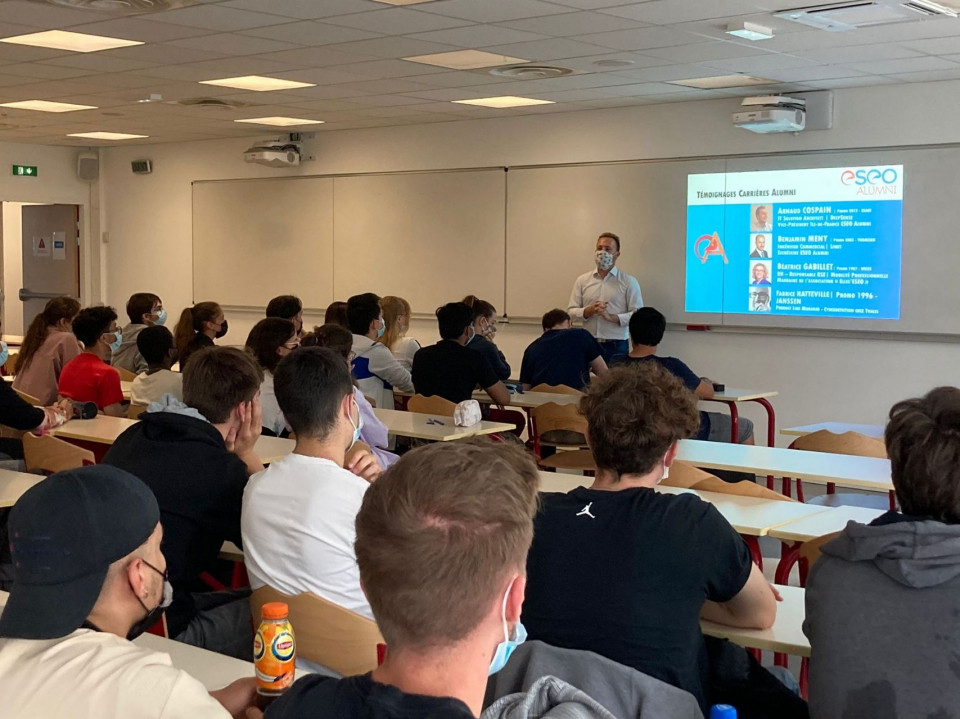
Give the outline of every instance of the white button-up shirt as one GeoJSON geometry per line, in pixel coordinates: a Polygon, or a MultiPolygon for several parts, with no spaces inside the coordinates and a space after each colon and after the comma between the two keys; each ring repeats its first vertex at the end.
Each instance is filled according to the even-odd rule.
{"type": "Polygon", "coordinates": [[[588,272],[578,277],[574,284],[567,310],[573,319],[583,320],[585,328],[598,340],[624,340],[628,338],[628,326],[631,315],[643,305],[640,286],[636,278],[620,271],[616,266],[602,279],[598,271],[588,272]],[[618,324],[609,322],[598,314],[584,320],[583,308],[598,300],[607,302],[607,312],[618,319],[618,324]]]}

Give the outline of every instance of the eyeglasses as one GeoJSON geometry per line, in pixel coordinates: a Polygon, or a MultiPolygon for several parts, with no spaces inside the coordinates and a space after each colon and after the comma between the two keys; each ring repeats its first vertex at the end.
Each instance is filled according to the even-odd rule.
{"type": "Polygon", "coordinates": [[[298,341],[294,342],[288,342],[283,344],[282,346],[288,349],[293,350],[299,348],[302,344],[298,341]]]}

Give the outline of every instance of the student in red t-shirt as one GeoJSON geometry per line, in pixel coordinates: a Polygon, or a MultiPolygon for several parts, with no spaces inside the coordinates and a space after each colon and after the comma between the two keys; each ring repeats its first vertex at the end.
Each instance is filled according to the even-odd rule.
{"type": "Polygon", "coordinates": [[[99,306],[81,310],[72,323],[73,332],[84,347],[82,353],[66,364],[61,372],[59,383],[59,395],[77,401],[94,402],[103,413],[114,416],[127,416],[127,404],[123,397],[118,371],[105,362],[122,342],[122,334],[117,324],[117,314],[112,307],[99,306]]]}

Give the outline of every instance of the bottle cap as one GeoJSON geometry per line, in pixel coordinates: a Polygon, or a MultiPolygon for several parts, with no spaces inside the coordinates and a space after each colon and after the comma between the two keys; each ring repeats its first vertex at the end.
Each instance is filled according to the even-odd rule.
{"type": "Polygon", "coordinates": [[[271,619],[284,619],[288,617],[289,610],[287,604],[283,602],[271,602],[263,604],[262,608],[262,617],[264,620],[271,619]]]}
{"type": "Polygon", "coordinates": [[[711,707],[709,719],[737,719],[737,710],[733,706],[725,704],[716,704],[711,707]]]}

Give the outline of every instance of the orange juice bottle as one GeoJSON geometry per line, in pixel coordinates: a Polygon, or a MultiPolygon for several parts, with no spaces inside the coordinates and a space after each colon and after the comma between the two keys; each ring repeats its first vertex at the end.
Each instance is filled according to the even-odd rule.
{"type": "Polygon", "coordinates": [[[262,620],[257,630],[254,640],[254,659],[257,688],[257,704],[262,710],[290,687],[294,681],[296,650],[296,642],[292,627],[288,618],[288,604],[280,602],[273,602],[262,605],[262,620]]]}

